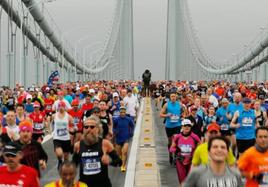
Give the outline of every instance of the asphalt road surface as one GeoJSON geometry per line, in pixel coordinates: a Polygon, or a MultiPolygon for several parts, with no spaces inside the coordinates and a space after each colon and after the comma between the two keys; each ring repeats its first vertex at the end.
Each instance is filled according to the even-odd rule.
{"type": "MultiPolygon", "coordinates": [[[[157,162],[159,166],[161,181],[161,187],[178,187],[178,181],[175,166],[171,166],[169,163],[167,147],[167,140],[165,132],[164,124],[163,123],[163,119],[159,118],[159,109],[157,110],[154,106],[154,102],[152,102],[152,111],[154,116],[154,120],[155,126],[154,125],[155,137],[155,141],[157,157],[157,162]]],[[[47,153],[49,158],[46,170],[42,172],[41,187],[50,182],[59,178],[57,167],[57,160],[53,150],[53,143],[51,138],[50,140],[44,143],[43,146],[47,153]]],[[[125,173],[121,172],[119,167],[117,168],[110,166],[109,169],[109,176],[112,183],[113,187],[123,187],[125,180],[125,173]]]]}
{"type": "MultiPolygon", "coordinates": [[[[161,183],[161,187],[178,187],[179,185],[177,174],[175,166],[171,166],[169,163],[168,149],[167,147],[168,141],[166,136],[165,127],[163,123],[163,118],[159,118],[160,106],[157,111],[157,107],[152,106],[152,110],[154,117],[154,122],[155,142],[156,150],[158,167],[159,167],[161,183]]],[[[152,105],[154,105],[154,102],[152,102],[152,105]]]]}
{"type": "MultiPolygon", "coordinates": [[[[50,140],[44,143],[43,146],[48,155],[48,160],[47,169],[42,172],[41,182],[41,186],[43,186],[48,183],[52,181],[57,180],[59,177],[57,167],[57,160],[53,150],[53,142],[51,138],[50,140]]],[[[113,186],[116,187],[123,187],[124,185],[125,177],[125,173],[123,173],[120,171],[120,167],[115,167],[109,166],[109,176],[113,186]]]]}

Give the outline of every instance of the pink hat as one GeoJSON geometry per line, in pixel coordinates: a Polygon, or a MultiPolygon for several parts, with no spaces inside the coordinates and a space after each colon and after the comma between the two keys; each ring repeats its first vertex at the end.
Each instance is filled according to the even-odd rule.
{"type": "Polygon", "coordinates": [[[30,121],[26,120],[25,120],[19,123],[19,129],[20,133],[22,131],[28,131],[32,132],[33,130],[32,123],[30,121]]]}

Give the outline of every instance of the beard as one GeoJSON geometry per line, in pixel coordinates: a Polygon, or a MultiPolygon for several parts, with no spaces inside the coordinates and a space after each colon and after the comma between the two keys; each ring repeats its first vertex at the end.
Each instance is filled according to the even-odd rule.
{"type": "Polygon", "coordinates": [[[92,145],[98,142],[98,135],[93,134],[91,133],[87,133],[84,138],[84,139],[88,145],[92,145]]]}

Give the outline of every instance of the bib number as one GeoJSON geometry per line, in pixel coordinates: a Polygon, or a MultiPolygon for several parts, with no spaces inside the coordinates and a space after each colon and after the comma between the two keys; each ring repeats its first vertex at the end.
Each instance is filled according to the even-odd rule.
{"type": "Polygon", "coordinates": [[[243,126],[247,127],[252,126],[253,120],[249,117],[244,117],[242,120],[242,126],[243,126]]]}
{"type": "Polygon", "coordinates": [[[52,106],[51,105],[47,105],[46,108],[46,110],[52,110],[52,106]]]}
{"type": "Polygon", "coordinates": [[[86,175],[92,175],[97,174],[101,172],[101,167],[100,158],[96,157],[98,158],[88,158],[84,160],[83,161],[83,174],[86,175]]]}
{"type": "Polygon", "coordinates": [[[76,126],[79,122],[79,118],[75,117],[73,118],[73,122],[76,126]]]}
{"type": "Polygon", "coordinates": [[[177,123],[179,120],[179,116],[177,115],[172,115],[170,118],[170,122],[175,123],[177,123]]]}
{"type": "Polygon", "coordinates": [[[225,131],[229,129],[228,126],[228,124],[222,124],[221,126],[221,130],[225,131]]]}
{"type": "Polygon", "coordinates": [[[181,153],[184,157],[186,155],[190,155],[190,154],[192,151],[192,146],[191,145],[183,144],[181,145],[180,146],[181,153]]]}
{"type": "Polygon", "coordinates": [[[57,129],[57,135],[60,136],[66,136],[68,134],[67,129],[67,128],[63,129],[57,129]]]}
{"type": "Polygon", "coordinates": [[[37,130],[42,130],[44,127],[43,123],[34,123],[34,129],[37,130]]]}

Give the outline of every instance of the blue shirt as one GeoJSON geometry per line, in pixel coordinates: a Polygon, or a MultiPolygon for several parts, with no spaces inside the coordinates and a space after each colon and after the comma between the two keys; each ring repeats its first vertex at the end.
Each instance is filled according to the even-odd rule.
{"type": "Polygon", "coordinates": [[[229,129],[229,125],[230,125],[229,121],[226,115],[227,111],[227,108],[221,107],[219,108],[218,108],[216,112],[217,122],[221,127],[221,130],[227,130],[229,129]]]}
{"type": "Polygon", "coordinates": [[[118,117],[113,119],[113,132],[115,136],[116,142],[118,144],[123,143],[128,140],[133,136],[134,129],[134,125],[133,121],[130,117],[126,116],[125,117],[119,116],[118,117]]]}
{"type": "Polygon", "coordinates": [[[32,104],[25,104],[25,111],[29,113],[32,113],[34,110],[34,108],[32,104]]]}
{"type": "Polygon", "coordinates": [[[233,118],[234,113],[239,110],[243,110],[243,105],[241,102],[239,104],[231,103],[230,103],[227,108],[227,113],[230,113],[232,116],[233,118]]]}
{"type": "Polygon", "coordinates": [[[256,118],[254,110],[251,109],[247,111],[243,110],[239,110],[239,116],[237,122],[239,123],[239,127],[236,130],[236,139],[241,140],[246,140],[255,139],[255,126],[256,118]]]}
{"type": "Polygon", "coordinates": [[[171,116],[166,118],[166,122],[165,124],[167,128],[174,128],[180,126],[181,126],[181,117],[180,119],[181,113],[181,107],[179,102],[177,101],[174,103],[173,103],[170,101],[168,101],[167,104],[167,108],[166,112],[167,114],[171,114],[171,116]]]}

